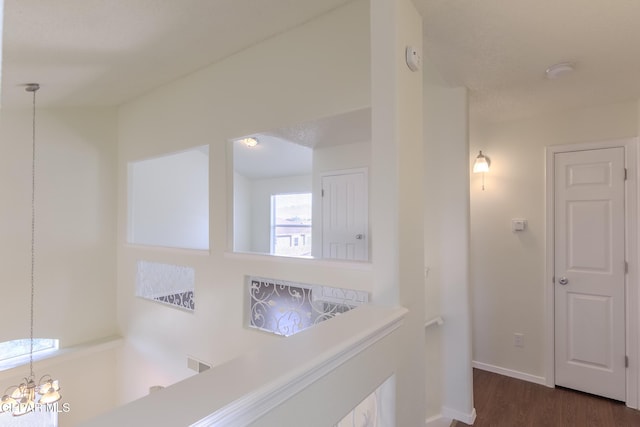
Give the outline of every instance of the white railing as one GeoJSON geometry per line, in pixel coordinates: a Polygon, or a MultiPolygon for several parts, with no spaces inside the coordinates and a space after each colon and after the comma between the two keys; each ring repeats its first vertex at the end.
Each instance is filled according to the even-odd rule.
{"type": "MultiPolygon", "coordinates": [[[[394,333],[402,324],[407,310],[401,307],[388,308],[365,305],[292,336],[218,366],[126,405],[82,425],[89,427],[131,425],[214,426],[219,427],[304,425],[308,427],[334,425],[395,373],[394,356],[398,346],[398,334],[394,333]]],[[[384,411],[393,414],[395,398],[386,398],[384,403],[392,406],[384,411]]]]}

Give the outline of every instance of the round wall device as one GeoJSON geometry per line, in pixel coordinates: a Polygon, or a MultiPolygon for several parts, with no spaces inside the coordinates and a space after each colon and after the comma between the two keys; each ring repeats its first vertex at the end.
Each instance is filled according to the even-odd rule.
{"type": "Polygon", "coordinates": [[[410,46],[406,47],[406,63],[409,69],[414,72],[420,70],[422,65],[422,57],[420,53],[417,48],[410,46]]]}

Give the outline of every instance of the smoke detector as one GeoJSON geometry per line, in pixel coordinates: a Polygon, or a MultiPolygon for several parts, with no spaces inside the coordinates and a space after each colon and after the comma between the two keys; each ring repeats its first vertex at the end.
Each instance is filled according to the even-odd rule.
{"type": "Polygon", "coordinates": [[[553,65],[546,69],[546,75],[547,79],[556,79],[562,76],[574,71],[574,65],[569,62],[558,63],[553,65]]]}

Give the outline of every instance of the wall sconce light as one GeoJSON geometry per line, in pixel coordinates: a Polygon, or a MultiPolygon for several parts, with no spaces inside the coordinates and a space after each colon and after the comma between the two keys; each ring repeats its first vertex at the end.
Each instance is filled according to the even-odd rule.
{"type": "Polygon", "coordinates": [[[473,173],[482,173],[482,190],[485,191],[484,180],[484,174],[489,171],[490,159],[483,154],[481,150],[480,150],[478,155],[475,160],[473,168],[473,173]]]}

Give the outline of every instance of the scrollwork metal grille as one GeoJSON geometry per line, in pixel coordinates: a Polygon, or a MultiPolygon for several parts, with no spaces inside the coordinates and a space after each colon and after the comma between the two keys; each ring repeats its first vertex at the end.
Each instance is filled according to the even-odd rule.
{"type": "Polygon", "coordinates": [[[136,296],[138,296],[192,311],[195,311],[195,300],[194,293],[195,271],[192,267],[174,265],[145,261],[139,261],[137,264],[136,287],[136,296]]]}
{"type": "Polygon", "coordinates": [[[311,285],[257,277],[248,277],[249,311],[250,315],[248,326],[281,335],[290,336],[313,325],[350,310],[360,305],[368,302],[368,293],[361,291],[311,285]]]}

